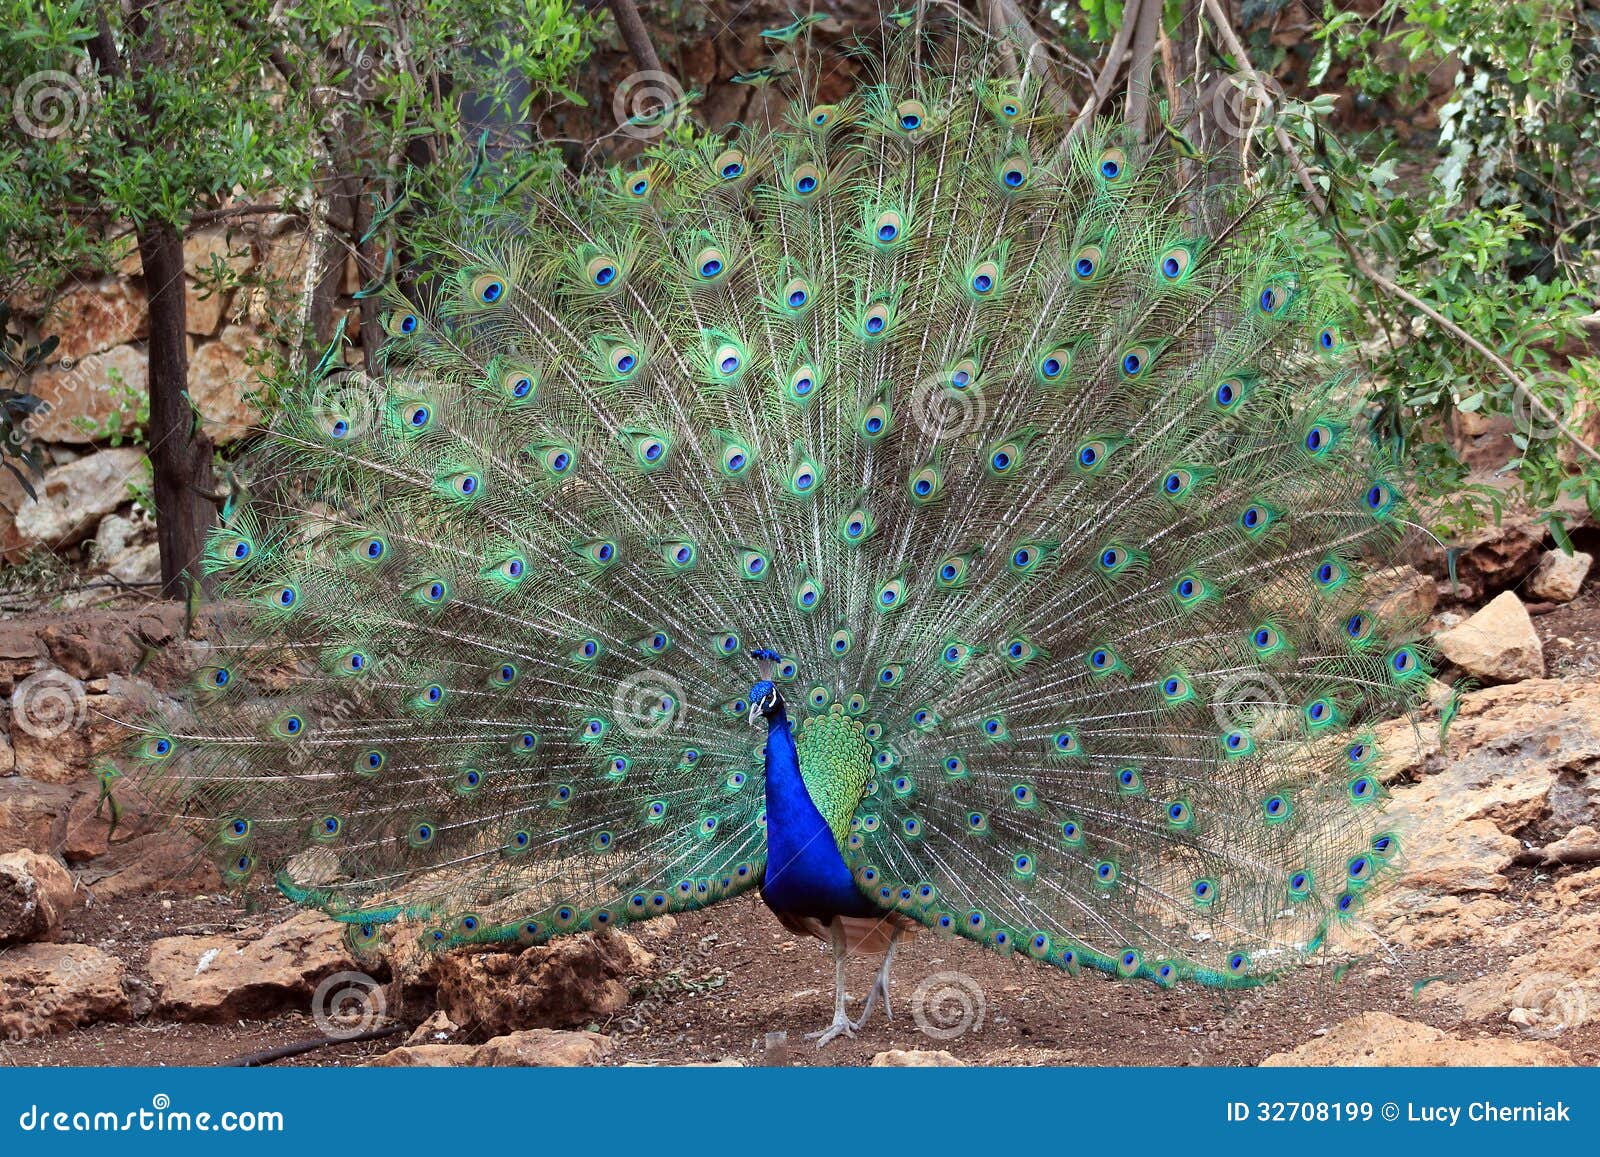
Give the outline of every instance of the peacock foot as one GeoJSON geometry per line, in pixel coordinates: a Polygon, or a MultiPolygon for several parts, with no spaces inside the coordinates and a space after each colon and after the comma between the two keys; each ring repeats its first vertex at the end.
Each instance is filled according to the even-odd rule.
{"type": "Polygon", "coordinates": [[[874,1009],[881,999],[885,1020],[892,1020],[892,1013],[890,1009],[887,985],[876,981],[869,993],[862,1013],[858,1019],[851,1021],[849,1026],[851,1030],[860,1031],[870,1018],[874,1009]]]}
{"type": "Polygon", "coordinates": [[[816,1039],[819,1050],[841,1034],[853,1039],[855,1028],[860,1026],[853,1025],[842,1010],[837,1011],[833,1020],[827,1028],[805,1034],[805,1039],[811,1040],[816,1039]]]}

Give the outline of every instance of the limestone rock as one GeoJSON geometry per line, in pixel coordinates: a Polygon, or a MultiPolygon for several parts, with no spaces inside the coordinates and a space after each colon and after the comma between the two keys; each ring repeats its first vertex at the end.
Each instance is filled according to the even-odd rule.
{"type": "Polygon", "coordinates": [[[599,1064],[611,1053],[611,1038],[596,1033],[533,1029],[498,1036],[481,1045],[453,1044],[423,1044],[403,1046],[375,1059],[371,1064],[376,1067],[579,1067],[599,1064]]]}
{"type": "Polygon", "coordinates": [[[17,772],[43,782],[68,783],[88,779],[97,760],[126,742],[127,732],[121,720],[132,718],[155,694],[146,682],[111,675],[101,693],[90,693],[83,682],[58,668],[45,667],[15,686],[10,700],[16,726],[13,735],[17,772]]]}
{"type": "MultiPolygon", "coordinates": [[[[1416,727],[1404,718],[1377,727],[1373,737],[1382,755],[1379,778],[1393,785],[1387,821],[1400,833],[1403,852],[1400,885],[1428,896],[1504,891],[1509,884],[1502,873],[1523,850],[1523,840],[1543,844],[1557,842],[1582,825],[1600,826],[1600,747],[1600,685],[1592,681],[1530,680],[1464,694],[1444,750],[1435,726],[1416,727]]],[[[1399,897],[1382,892],[1374,915],[1398,912],[1399,897]]],[[[1456,909],[1441,914],[1454,922],[1456,909]]]]}
{"type": "Polygon", "coordinates": [[[1504,683],[1544,676],[1545,670],[1542,645],[1526,609],[1515,593],[1508,591],[1501,594],[1459,626],[1437,635],[1434,642],[1441,655],[1470,674],[1491,682],[1504,683]]]}
{"type": "Polygon", "coordinates": [[[932,1051],[928,1050],[904,1050],[895,1049],[876,1053],[870,1063],[870,1067],[967,1067],[965,1062],[960,1060],[945,1050],[932,1051]]]}
{"type": "Polygon", "coordinates": [[[125,974],[122,962],[95,947],[79,944],[25,944],[0,954],[0,1039],[29,1039],[101,1021],[127,1021],[132,1014],[124,986],[125,974]]]}
{"type": "Polygon", "coordinates": [[[1433,612],[1437,598],[1437,585],[1434,579],[1410,565],[1386,568],[1367,576],[1364,585],[1374,613],[1385,622],[1418,622],[1424,620],[1433,612]]]}
{"type": "Polygon", "coordinates": [[[1592,911],[1569,917],[1564,924],[1537,937],[1532,950],[1512,959],[1503,970],[1462,984],[1437,983],[1424,988],[1420,998],[1429,1002],[1450,1001],[1460,1006],[1463,1017],[1470,1020],[1503,1018],[1519,1007],[1529,1012],[1522,1027],[1540,1029],[1547,1037],[1600,1018],[1600,912],[1592,911]]]}
{"type": "Polygon", "coordinates": [[[188,380],[190,394],[201,413],[205,430],[219,445],[236,439],[262,420],[262,413],[246,396],[260,388],[260,372],[246,359],[264,340],[245,327],[233,326],[224,330],[218,339],[201,345],[190,359],[188,380]]]}
{"type": "Polygon", "coordinates": [[[437,1004],[455,1023],[471,1025],[483,1032],[502,1033],[539,1026],[561,1027],[585,1022],[623,1010],[631,995],[625,978],[646,972],[655,958],[625,931],[563,937],[545,945],[532,946],[519,953],[455,953],[439,956],[432,965],[438,984],[437,1004]]]}
{"type": "Polygon", "coordinates": [[[54,847],[65,829],[67,819],[74,797],[73,790],[69,786],[37,782],[24,776],[0,776],[0,847],[54,847]]]}
{"type": "Polygon", "coordinates": [[[144,289],[125,279],[112,277],[75,285],[58,296],[40,323],[44,332],[60,336],[59,344],[53,356],[58,359],[80,361],[87,356],[145,337],[148,332],[148,304],[144,289]]]}
{"type": "Polygon", "coordinates": [[[301,912],[256,939],[244,940],[228,936],[179,936],[158,940],[151,946],[148,972],[156,990],[156,1012],[171,1018],[190,1021],[220,1021],[270,1013],[295,1004],[306,1010],[318,982],[334,973],[359,970],[345,937],[345,926],[314,912],[301,912]]]}
{"type": "Polygon", "coordinates": [[[1273,1054],[1262,1062],[1262,1067],[1297,1067],[1398,1066],[1431,1067],[1513,1066],[1518,1067],[1572,1065],[1572,1059],[1564,1050],[1548,1044],[1499,1038],[1463,1040],[1425,1024],[1404,1020],[1386,1012],[1369,1012],[1337,1024],[1327,1034],[1287,1052],[1273,1054]]]}
{"type": "Polygon", "coordinates": [[[220,325],[229,300],[229,293],[200,285],[191,280],[185,280],[185,317],[186,333],[196,337],[209,337],[216,333],[220,325]]]}
{"type": "Polygon", "coordinates": [[[57,860],[30,850],[21,850],[0,855],[0,945],[19,942],[53,939],[59,930],[62,917],[75,904],[76,894],[72,877],[57,860]]]}
{"type": "Polygon", "coordinates": [[[1577,596],[1593,562],[1593,557],[1583,551],[1568,555],[1558,550],[1545,553],[1541,558],[1528,583],[1528,592],[1540,599],[1553,602],[1569,602],[1577,596]]]}
{"type": "Polygon", "coordinates": [[[130,436],[147,390],[148,368],[146,351],[129,344],[86,355],[76,362],[65,362],[34,372],[30,390],[49,406],[35,421],[32,435],[39,441],[82,445],[105,439],[119,432],[130,436]]]}
{"type": "MultiPolygon", "coordinates": [[[[1537,564],[1545,535],[1543,527],[1508,514],[1498,525],[1483,528],[1470,537],[1457,554],[1456,571],[1461,583],[1480,595],[1507,590],[1516,586],[1537,564]]],[[[1437,552],[1430,549],[1428,562],[1437,565],[1437,552]]]]}
{"type": "Polygon", "coordinates": [[[100,519],[130,499],[130,483],[148,484],[148,471],[142,449],[123,447],[96,452],[66,464],[48,469],[36,487],[38,501],[26,500],[16,512],[13,531],[22,547],[45,546],[53,549],[71,545],[93,534],[100,519]]]}

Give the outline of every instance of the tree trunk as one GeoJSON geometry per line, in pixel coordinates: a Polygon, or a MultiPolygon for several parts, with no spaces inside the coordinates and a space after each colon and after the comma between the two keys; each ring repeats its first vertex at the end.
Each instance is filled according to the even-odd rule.
{"type": "Polygon", "coordinates": [[[180,598],[187,593],[187,578],[200,581],[199,560],[214,512],[209,496],[213,489],[211,439],[200,430],[187,393],[186,310],[182,235],[168,223],[151,223],[138,233],[139,250],[149,305],[150,332],[148,346],[149,418],[148,435],[164,595],[180,598]]]}

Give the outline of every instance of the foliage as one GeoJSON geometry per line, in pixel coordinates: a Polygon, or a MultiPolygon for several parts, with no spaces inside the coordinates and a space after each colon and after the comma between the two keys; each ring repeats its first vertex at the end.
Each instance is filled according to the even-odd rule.
{"type": "Polygon", "coordinates": [[[143,8],[160,40],[140,35],[122,10],[83,0],[0,0],[0,87],[15,95],[17,114],[0,123],[0,231],[9,239],[0,260],[0,296],[24,284],[45,288],[68,270],[108,268],[123,251],[117,222],[162,222],[184,229],[260,205],[306,216],[317,193],[350,178],[357,196],[389,200],[406,174],[476,133],[462,109],[521,130],[538,100],[571,94],[566,83],[586,54],[585,21],[563,0],[320,0],[286,7],[267,0],[183,0],[143,8]],[[87,52],[101,13],[110,13],[110,34],[135,75],[127,82],[98,73],[87,52]]]}
{"type": "Polygon", "coordinates": [[[1451,97],[1439,109],[1438,149],[1430,171],[1416,179],[1400,179],[1402,155],[1393,144],[1338,143],[1301,121],[1296,126],[1307,150],[1315,149],[1337,219],[1350,243],[1407,289],[1488,346],[1535,386],[1535,401],[1435,324],[1388,300],[1360,277],[1353,278],[1363,309],[1378,325],[1372,370],[1382,384],[1382,419],[1409,449],[1426,491],[1436,497],[1440,525],[1469,526],[1483,513],[1478,492],[1463,486],[1465,467],[1441,435],[1441,426],[1462,413],[1512,419],[1518,456],[1509,463],[1527,504],[1541,511],[1559,540],[1565,535],[1555,504],[1575,498],[1600,515],[1600,471],[1592,449],[1575,442],[1583,414],[1600,400],[1596,359],[1565,356],[1587,342],[1578,320],[1596,310],[1595,280],[1600,267],[1595,206],[1600,197],[1600,111],[1596,28],[1600,15],[1579,4],[1524,0],[1487,7],[1464,0],[1386,0],[1370,17],[1328,8],[1310,81],[1318,83],[1334,61],[1349,61],[1347,82],[1361,99],[1384,98],[1403,116],[1422,111],[1426,72],[1459,61],[1451,97]],[[1414,64],[1405,73],[1393,67],[1396,55],[1414,64]],[[1560,430],[1542,406],[1568,420],[1560,430]]]}

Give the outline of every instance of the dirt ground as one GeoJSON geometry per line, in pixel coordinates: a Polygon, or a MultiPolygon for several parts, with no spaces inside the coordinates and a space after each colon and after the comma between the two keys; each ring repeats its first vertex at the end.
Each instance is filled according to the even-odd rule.
{"type": "MultiPolygon", "coordinates": [[[[651,977],[641,978],[627,1010],[586,1026],[613,1036],[612,1064],[716,1062],[731,1059],[747,1064],[864,1064],[886,1049],[944,1049],[970,1064],[1255,1065],[1268,1055],[1303,1043],[1341,1021],[1372,1009],[1439,1026],[1462,1036],[1517,1037],[1505,1020],[1464,1025],[1450,1002],[1418,1001],[1415,993],[1433,981],[1464,981],[1497,969],[1509,954],[1467,945],[1425,952],[1377,954],[1348,961],[1348,967],[1310,966],[1284,982],[1249,993],[1216,993],[1188,986],[1172,992],[1086,973],[1074,978],[1021,957],[1003,958],[966,942],[923,934],[901,946],[894,973],[894,1021],[875,1018],[854,1040],[840,1038],[821,1051],[801,1037],[832,1017],[832,968],[825,945],[791,935],[752,896],[679,918],[669,936],[645,940],[658,959],[651,977]],[[922,1027],[913,1012],[919,986],[924,989],[922,1027]],[[786,1033],[786,1042],[767,1044],[773,1033],[786,1033]]],[[[218,1065],[261,1050],[321,1037],[307,1010],[218,1025],[149,1021],[126,1025],[96,1025],[42,1040],[0,1045],[0,1062],[23,1065],[218,1065]]],[[[80,913],[67,933],[120,955],[137,976],[151,939],[179,933],[220,932],[282,917],[288,909],[246,915],[228,898],[150,896],[132,904],[80,913]]],[[[278,1064],[358,1065],[400,1043],[397,1038],[323,1048],[278,1064]]],[[[1580,1064],[1600,1064],[1600,1022],[1563,1032],[1558,1043],[1580,1064]]],[[[850,988],[855,999],[866,992],[873,965],[864,961],[852,965],[850,988]]],[[[1524,873],[1508,898],[1531,909],[1532,876],[1524,873]]],[[[415,1023],[431,1009],[390,1010],[415,1023]]]]}

